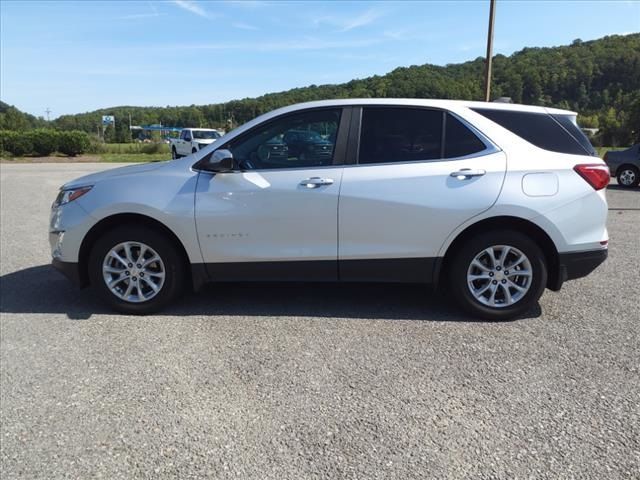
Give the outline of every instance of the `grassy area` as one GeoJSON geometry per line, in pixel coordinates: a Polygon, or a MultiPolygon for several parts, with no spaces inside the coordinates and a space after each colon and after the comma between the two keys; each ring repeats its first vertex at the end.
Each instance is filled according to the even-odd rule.
{"type": "Polygon", "coordinates": [[[609,147],[603,146],[605,147],[595,147],[596,150],[598,154],[602,159],[607,151],[611,151],[624,150],[630,147],[609,147]]]}
{"type": "Polygon", "coordinates": [[[105,153],[97,155],[97,161],[113,163],[122,162],[147,162],[168,160],[172,157],[167,153],[154,154],[134,153],[105,153]]]}
{"type": "Polygon", "coordinates": [[[170,150],[169,145],[164,143],[100,143],[95,146],[96,153],[103,154],[165,154],[170,155],[170,150]]]}

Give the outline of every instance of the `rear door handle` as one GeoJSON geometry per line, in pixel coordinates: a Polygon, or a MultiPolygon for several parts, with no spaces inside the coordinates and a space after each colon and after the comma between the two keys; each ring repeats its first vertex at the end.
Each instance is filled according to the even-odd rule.
{"type": "Polygon", "coordinates": [[[334,180],[329,178],[311,177],[300,182],[300,185],[309,188],[317,188],[324,185],[330,185],[334,183],[334,180]]]}
{"type": "Polygon", "coordinates": [[[465,180],[469,179],[473,177],[479,177],[485,175],[487,171],[480,169],[474,169],[464,168],[457,171],[450,173],[450,176],[456,178],[460,180],[465,180]]]}

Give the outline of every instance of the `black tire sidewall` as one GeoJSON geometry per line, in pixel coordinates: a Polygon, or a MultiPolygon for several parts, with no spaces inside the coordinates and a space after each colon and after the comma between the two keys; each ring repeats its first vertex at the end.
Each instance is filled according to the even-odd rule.
{"type": "Polygon", "coordinates": [[[528,237],[515,231],[505,230],[476,235],[457,250],[449,274],[449,284],[454,302],[471,315],[488,320],[499,321],[511,319],[531,309],[540,298],[547,284],[547,269],[545,255],[538,245],[528,237]],[[467,285],[467,273],[469,265],[478,253],[487,248],[496,245],[505,245],[517,248],[525,254],[531,263],[533,271],[531,287],[522,299],[512,306],[501,308],[493,308],[482,304],[475,299],[467,285]]]}
{"type": "Polygon", "coordinates": [[[620,170],[616,177],[618,184],[619,185],[624,188],[630,188],[637,187],[640,183],[640,170],[637,168],[633,166],[627,166],[629,167],[620,168],[620,170]],[[632,170],[634,171],[636,176],[635,181],[631,184],[626,185],[622,183],[621,184],[620,177],[621,175],[624,170],[632,170]]]}
{"type": "Polygon", "coordinates": [[[122,313],[142,315],[155,312],[167,305],[181,293],[184,284],[185,270],[184,263],[172,242],[162,233],[146,227],[131,225],[117,227],[101,236],[93,247],[89,257],[88,270],[91,285],[94,290],[109,306],[122,313]],[[107,253],[116,245],[128,241],[136,241],[144,243],[156,251],[161,258],[165,268],[165,281],[159,293],[150,300],[140,303],[130,303],[116,297],[105,284],[102,273],[102,264],[107,253]]]}

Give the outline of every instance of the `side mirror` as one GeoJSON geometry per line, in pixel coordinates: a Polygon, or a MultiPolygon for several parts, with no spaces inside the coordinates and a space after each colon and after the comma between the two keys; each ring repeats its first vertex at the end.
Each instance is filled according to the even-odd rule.
{"type": "Polygon", "coordinates": [[[219,173],[227,173],[232,172],[238,170],[238,165],[233,156],[232,152],[226,149],[217,150],[212,154],[207,163],[207,170],[219,173]]]}

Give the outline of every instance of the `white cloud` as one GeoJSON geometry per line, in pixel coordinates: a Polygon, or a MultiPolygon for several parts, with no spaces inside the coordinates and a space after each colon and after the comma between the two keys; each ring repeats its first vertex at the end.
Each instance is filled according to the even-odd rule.
{"type": "Polygon", "coordinates": [[[232,27],[244,30],[258,30],[258,27],[242,22],[233,22],[235,23],[231,23],[232,27]]]}
{"type": "Polygon", "coordinates": [[[382,11],[372,8],[352,18],[347,18],[335,16],[327,16],[317,17],[313,19],[313,24],[318,25],[323,23],[332,25],[338,28],[340,32],[345,32],[368,25],[372,23],[383,15],[382,11]]]}
{"type": "Polygon", "coordinates": [[[368,25],[372,23],[383,15],[381,12],[371,9],[365,12],[346,22],[346,24],[342,27],[342,31],[347,31],[368,25]]]}
{"type": "Polygon", "coordinates": [[[205,18],[209,17],[208,13],[194,0],[173,0],[172,3],[181,8],[192,13],[205,18]]]}
{"type": "Polygon", "coordinates": [[[148,13],[130,14],[119,17],[119,19],[129,20],[132,19],[148,18],[152,18],[166,15],[166,13],[159,13],[153,3],[149,1],[147,3],[151,12],[148,13]]]}
{"type": "Polygon", "coordinates": [[[271,2],[259,0],[227,0],[223,2],[231,6],[243,8],[248,9],[253,9],[265,7],[269,6],[273,3],[271,2]]]}
{"type": "Polygon", "coordinates": [[[356,48],[365,47],[380,43],[380,40],[374,39],[354,40],[350,41],[332,40],[327,41],[314,38],[305,38],[286,42],[271,42],[255,43],[249,42],[227,43],[195,44],[180,44],[161,47],[164,50],[228,50],[267,51],[303,51],[333,49],[356,48]]]}

